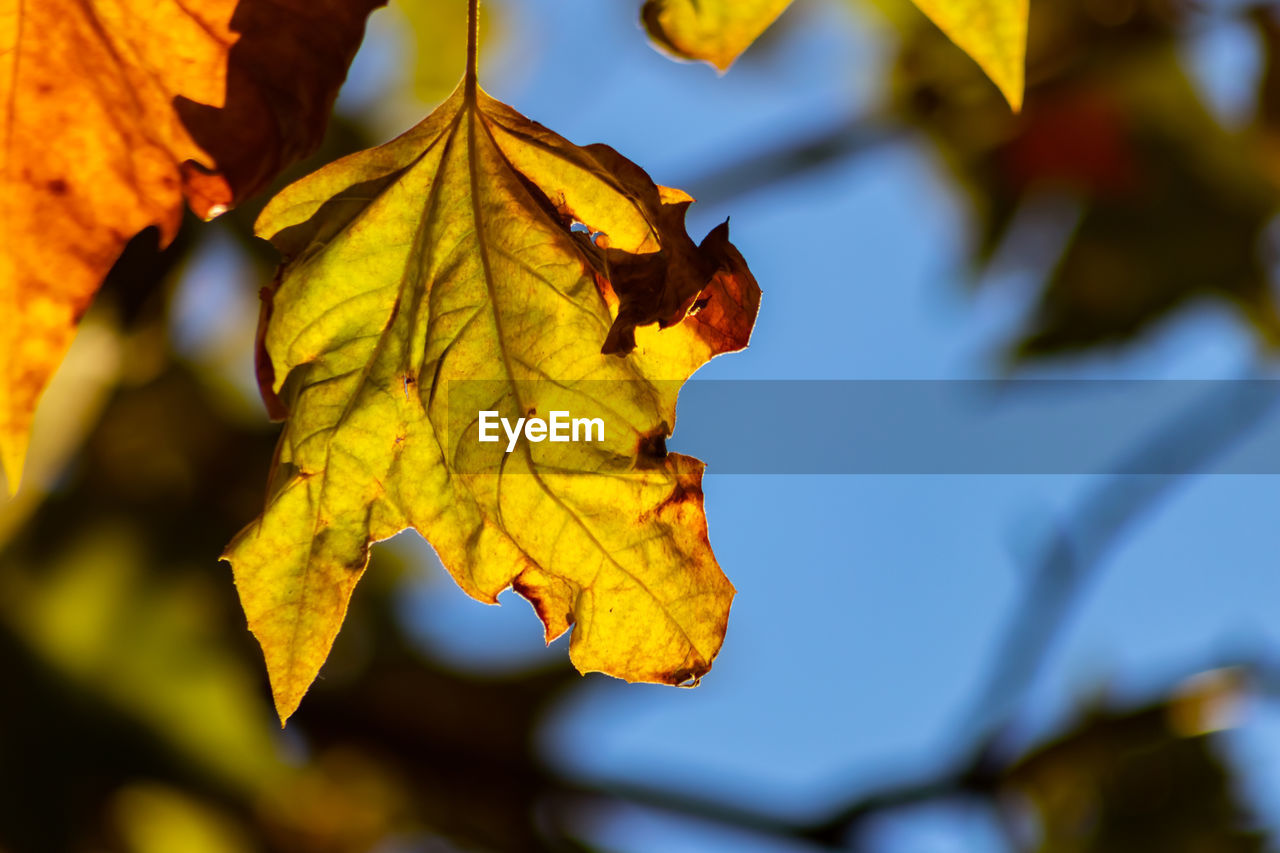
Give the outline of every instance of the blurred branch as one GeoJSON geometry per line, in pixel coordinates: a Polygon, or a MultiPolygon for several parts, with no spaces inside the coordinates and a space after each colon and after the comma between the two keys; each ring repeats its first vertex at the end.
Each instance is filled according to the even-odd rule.
{"type": "Polygon", "coordinates": [[[724,162],[718,168],[682,182],[702,204],[712,205],[814,172],[853,155],[865,153],[905,137],[907,130],[885,117],[872,115],[847,118],[832,126],[805,135],[792,133],[774,147],[724,162]]]}
{"type": "Polygon", "coordinates": [[[562,783],[562,791],[572,798],[591,802],[594,807],[625,804],[658,810],[754,833],[758,835],[792,843],[804,843],[816,849],[843,850],[850,848],[847,839],[851,826],[863,817],[925,802],[987,795],[989,787],[974,777],[970,779],[957,775],[947,774],[930,780],[882,788],[860,799],[837,821],[805,822],[778,818],[720,801],[648,786],[611,783],[597,786],[562,783]]]}
{"type": "Polygon", "coordinates": [[[1170,470],[1203,472],[1274,413],[1280,398],[1263,396],[1251,391],[1256,375],[1210,384],[1211,391],[1155,431],[1114,466],[1115,473],[1084,499],[1069,524],[1061,525],[1045,545],[1002,639],[989,676],[976,695],[965,725],[973,731],[972,741],[982,744],[994,738],[1010,721],[1064,627],[1072,607],[1123,534],[1160,504],[1162,498],[1189,475],[1141,475],[1127,472],[1170,470]]]}

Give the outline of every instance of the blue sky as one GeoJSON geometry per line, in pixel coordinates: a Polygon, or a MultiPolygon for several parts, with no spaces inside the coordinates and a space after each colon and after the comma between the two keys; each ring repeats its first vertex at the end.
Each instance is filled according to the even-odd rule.
{"type": "MultiPolygon", "coordinates": [[[[894,772],[926,769],[948,756],[948,738],[979,683],[1039,542],[1097,481],[1087,476],[757,476],[717,474],[715,454],[707,454],[706,502],[713,546],[738,591],[726,644],[712,672],[696,690],[630,686],[596,675],[549,717],[541,744],[550,763],[579,776],[666,785],[781,815],[811,815],[894,772]]],[[[751,349],[713,362],[698,376],[725,379],[946,379],[994,377],[996,352],[1019,321],[1034,283],[1023,275],[996,275],[976,294],[964,280],[965,207],[927,145],[910,139],[847,159],[806,177],[690,212],[695,238],[730,215],[733,235],[765,292],[751,349]]],[[[892,51],[891,32],[847,3],[801,0],[787,15],[785,29],[722,77],[705,67],[670,62],[647,45],[631,4],[580,0],[511,0],[496,7],[504,34],[482,59],[482,86],[577,143],[605,141],[645,167],[658,182],[692,188],[718,164],[869,110],[892,51]]],[[[1151,696],[1240,644],[1280,645],[1279,478],[1213,475],[1184,481],[1110,552],[1033,692],[1027,730],[1045,733],[1100,690],[1136,700],[1151,696]]],[[[494,672],[538,665],[566,654],[563,642],[544,650],[532,610],[508,592],[501,608],[486,607],[457,592],[426,548],[403,537],[394,544],[422,557],[420,579],[403,601],[403,614],[426,653],[455,666],[494,672]]],[[[1206,309],[1180,316],[1129,350],[1042,368],[1039,375],[1141,378],[1237,377],[1258,358],[1248,337],[1228,312],[1206,309]]],[[[394,135],[429,108],[404,93],[398,68],[413,57],[394,8],[379,12],[339,107],[394,135]]],[[[1001,851],[987,815],[938,807],[885,819],[874,826],[877,852],[1001,851]]],[[[593,822],[592,836],[619,851],[778,850],[703,826],[629,809],[593,822]]],[[[1244,34],[1226,25],[1207,29],[1188,58],[1219,114],[1238,121],[1246,85],[1258,69],[1257,48],[1244,34]]],[[[1224,745],[1246,759],[1252,794],[1280,816],[1280,713],[1260,704],[1224,745]]],[[[200,305],[201,287],[188,282],[178,305],[200,305]]],[[[225,270],[230,246],[208,264],[225,270]]],[[[257,284],[243,283],[249,310],[257,284]]]]}

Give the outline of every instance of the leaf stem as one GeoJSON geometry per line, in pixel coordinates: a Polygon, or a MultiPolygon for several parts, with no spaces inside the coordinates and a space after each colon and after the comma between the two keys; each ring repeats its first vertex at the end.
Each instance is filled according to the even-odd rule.
{"type": "Polygon", "coordinates": [[[468,0],[468,28],[467,61],[464,80],[465,90],[468,100],[474,101],[477,85],[477,52],[478,30],[478,10],[479,0],[468,0]]]}

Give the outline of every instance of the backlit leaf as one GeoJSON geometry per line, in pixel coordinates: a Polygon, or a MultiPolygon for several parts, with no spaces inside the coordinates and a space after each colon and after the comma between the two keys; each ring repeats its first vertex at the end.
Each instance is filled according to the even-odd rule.
{"type": "Polygon", "coordinates": [[[918,7],[958,46],[972,57],[997,86],[1015,111],[1021,109],[1025,82],[1024,72],[1028,19],[1028,0],[913,0],[918,7]]]}
{"type": "Polygon", "coordinates": [[[643,171],[604,145],[577,147],[466,84],[417,127],[382,147],[348,156],[284,190],[264,211],[256,227],[287,259],[264,303],[259,373],[268,406],[287,418],[266,511],[226,549],[251,628],[263,647],[280,717],[290,716],[323,664],[369,556],[370,544],[412,526],[428,539],[462,590],[488,603],[509,585],[534,604],[550,641],[576,623],[569,652],[577,668],[637,680],[684,684],[705,674],[722,643],[733,590],[712,555],[702,505],[700,461],[664,451],[680,384],[708,358],[746,345],[760,293],[722,224],[696,246],[683,228],[687,194],[654,185],[643,171]],[[521,444],[491,469],[468,469],[462,451],[484,406],[513,416],[576,406],[608,408],[614,426],[601,445],[521,444]]]}
{"type": "Polygon", "coordinates": [[[170,242],[181,222],[184,195],[199,216],[212,217],[266,184],[282,168],[318,143],[334,96],[363,33],[364,18],[379,0],[326,0],[286,4],[271,0],[215,0],[194,4],[165,0],[4,2],[0,3],[0,104],[6,105],[0,132],[0,308],[6,326],[0,346],[0,468],[16,491],[35,405],[70,343],[80,316],[130,237],[151,225],[159,228],[162,245],[170,242]]]}

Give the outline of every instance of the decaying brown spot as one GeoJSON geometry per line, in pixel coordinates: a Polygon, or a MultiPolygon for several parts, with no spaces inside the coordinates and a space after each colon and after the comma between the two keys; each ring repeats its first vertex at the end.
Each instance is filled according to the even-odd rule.
{"type": "Polygon", "coordinates": [[[659,467],[668,454],[666,440],[670,430],[664,421],[658,429],[646,435],[640,437],[636,450],[636,468],[641,469],[659,467]]]}

